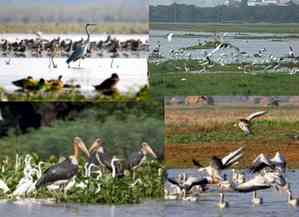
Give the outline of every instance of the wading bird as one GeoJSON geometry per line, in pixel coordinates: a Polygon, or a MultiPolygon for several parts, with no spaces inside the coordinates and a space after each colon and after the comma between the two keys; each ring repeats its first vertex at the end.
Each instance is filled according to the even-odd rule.
{"type": "Polygon", "coordinates": [[[86,24],[85,26],[85,30],[87,35],[87,39],[84,41],[82,45],[77,47],[73,52],[70,57],[66,60],[66,62],[68,65],[68,67],[70,67],[70,63],[73,62],[77,62],[75,61],[79,60],[79,69],[80,67],[80,60],[84,58],[87,52],[90,42],[90,34],[87,27],[97,25],[95,24],[86,24]]]}
{"type": "Polygon", "coordinates": [[[252,133],[250,127],[253,120],[258,117],[265,115],[268,112],[266,111],[258,111],[260,112],[256,112],[249,115],[248,117],[239,119],[239,121],[237,125],[245,134],[246,135],[250,135],[252,133]]]}
{"type": "Polygon", "coordinates": [[[60,163],[57,164],[48,168],[37,182],[36,185],[36,189],[38,189],[41,187],[46,186],[51,184],[60,185],[65,185],[78,173],[79,167],[79,163],[80,151],[81,151],[85,153],[87,157],[89,157],[89,153],[85,145],[81,139],[82,138],[76,137],[73,139],[73,143],[74,155],[70,156],[65,160],[60,163]]]}
{"type": "Polygon", "coordinates": [[[203,167],[200,163],[193,159],[193,164],[198,167],[199,167],[199,170],[197,171],[201,172],[206,171],[211,178],[212,178],[212,182],[217,183],[222,180],[223,180],[223,177],[221,175],[221,171],[228,168],[233,165],[236,164],[243,155],[242,151],[243,151],[244,148],[242,147],[236,150],[237,151],[232,152],[221,159],[215,156],[214,156],[211,158],[209,166],[205,167],[203,167]]]}

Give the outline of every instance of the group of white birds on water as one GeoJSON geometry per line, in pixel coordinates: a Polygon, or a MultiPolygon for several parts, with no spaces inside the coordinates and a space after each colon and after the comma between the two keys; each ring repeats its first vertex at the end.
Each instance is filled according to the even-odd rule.
{"type": "MultiPolygon", "coordinates": [[[[42,187],[46,187],[51,192],[63,191],[66,196],[67,192],[73,188],[77,188],[86,189],[88,185],[88,178],[81,181],[76,179],[79,172],[79,155],[81,151],[86,154],[87,161],[84,166],[84,176],[85,178],[93,176],[98,180],[109,174],[105,173],[108,171],[112,179],[119,178],[119,179],[125,176],[125,170],[133,173],[133,182],[128,186],[133,187],[139,184],[143,184],[141,179],[135,177],[135,170],[143,165],[148,155],[152,155],[154,158],[158,158],[151,147],[146,143],[141,143],[141,149],[137,152],[133,152],[123,165],[119,163],[125,161],[115,156],[111,157],[107,152],[101,139],[97,138],[88,151],[81,138],[75,137],[73,141],[74,154],[60,161],[56,164],[49,167],[43,172],[42,169],[42,165],[49,164],[41,161],[37,165],[33,163],[33,159],[31,155],[27,154],[24,158],[16,154],[15,169],[16,172],[23,168],[23,176],[13,190],[9,188],[3,179],[0,179],[0,192],[16,198],[25,197],[35,192],[42,187]]],[[[7,169],[8,159],[7,162],[2,164],[0,170],[0,175],[5,173],[7,169]]],[[[95,192],[96,193],[101,192],[101,183],[99,183],[95,192]]],[[[157,172],[162,176],[162,170],[157,172]]]]}
{"type": "MultiPolygon", "coordinates": [[[[204,194],[214,187],[218,189],[220,199],[217,205],[221,208],[225,208],[229,206],[229,202],[224,200],[224,192],[253,193],[252,202],[255,205],[259,205],[263,204],[263,198],[257,196],[257,191],[260,191],[272,188],[280,192],[284,192],[288,194],[288,204],[295,207],[299,205],[299,199],[293,197],[290,185],[287,180],[286,174],[287,164],[285,158],[280,152],[276,152],[275,156],[269,157],[262,153],[255,158],[249,168],[242,170],[231,169],[233,166],[239,164],[239,160],[244,156],[244,147],[240,147],[240,148],[230,153],[222,158],[215,156],[211,156],[209,165],[205,167],[200,164],[197,160],[193,159],[193,165],[197,167],[199,172],[198,176],[190,176],[185,173],[182,173],[175,177],[169,177],[167,173],[166,178],[170,186],[165,185],[165,199],[180,199],[190,201],[200,201],[200,194],[204,194]],[[247,172],[250,177],[245,177],[247,172]],[[230,177],[226,175],[230,173],[230,177]]],[[[245,134],[247,136],[252,134],[251,125],[253,120],[256,118],[266,114],[266,111],[260,111],[250,114],[247,118],[242,118],[234,125],[239,127],[245,134]]]]}
{"type": "MultiPolygon", "coordinates": [[[[293,47],[289,45],[289,51],[287,55],[283,57],[277,57],[273,54],[268,52],[267,48],[262,48],[257,51],[253,56],[249,55],[246,51],[240,51],[240,49],[230,43],[225,42],[226,33],[223,33],[219,35],[218,34],[215,40],[219,41],[218,46],[209,52],[205,50],[201,58],[193,57],[191,52],[187,49],[181,48],[176,49],[172,48],[168,51],[168,56],[173,59],[197,59],[200,63],[203,68],[201,70],[192,72],[189,66],[185,62],[183,70],[188,73],[190,72],[199,74],[208,72],[208,70],[212,68],[217,64],[224,66],[227,64],[240,64],[238,69],[243,71],[246,75],[248,73],[255,74],[253,68],[256,67],[261,71],[266,72],[283,72],[287,71],[291,75],[299,74],[299,67],[288,67],[287,64],[292,63],[296,64],[299,59],[296,55],[293,47]],[[228,48],[231,52],[226,52],[228,48]],[[259,67],[260,64],[262,68],[259,67]]],[[[157,44],[153,49],[149,57],[153,57],[153,63],[160,64],[164,59],[159,60],[164,57],[161,52],[161,44],[159,40],[157,44]]],[[[173,41],[174,33],[169,33],[165,36],[167,39],[167,43],[174,43],[173,41]]]]}

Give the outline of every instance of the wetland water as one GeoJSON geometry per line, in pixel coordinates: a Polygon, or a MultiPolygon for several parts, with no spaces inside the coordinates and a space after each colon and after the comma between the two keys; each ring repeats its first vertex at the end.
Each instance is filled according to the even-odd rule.
{"type": "Polygon", "coordinates": [[[81,68],[78,68],[78,63],[73,63],[71,68],[68,68],[64,58],[55,59],[55,63],[59,66],[55,69],[48,67],[49,62],[48,58],[13,58],[10,65],[4,65],[0,71],[0,87],[3,87],[7,91],[11,92],[17,89],[12,83],[13,81],[24,78],[30,75],[35,79],[39,80],[40,78],[49,79],[57,79],[59,75],[63,75],[63,82],[68,83],[72,82],[75,84],[81,84],[81,91],[87,95],[91,95],[94,93],[94,89],[93,85],[99,84],[113,73],[118,73],[120,80],[117,87],[121,93],[136,92],[142,87],[148,83],[147,68],[147,62],[145,58],[114,59],[111,67],[112,59],[102,59],[88,58],[81,61],[81,68]]]}
{"type": "MultiPolygon", "coordinates": [[[[258,192],[258,196],[263,198],[264,204],[260,206],[254,207],[251,202],[252,194],[250,193],[246,194],[236,193],[225,193],[225,200],[230,203],[230,207],[226,209],[222,210],[216,207],[216,203],[218,202],[219,198],[218,194],[212,193],[209,195],[203,195],[198,202],[192,202],[176,200],[169,200],[164,203],[166,216],[169,217],[192,217],[196,216],[213,217],[217,216],[238,217],[242,216],[269,217],[295,217],[299,216],[299,208],[289,207],[287,203],[287,194],[276,192],[271,189],[258,192]]],[[[299,169],[294,172],[288,172],[287,175],[288,180],[292,185],[293,193],[295,197],[299,197],[299,169]]],[[[185,172],[190,175],[195,175],[199,173],[195,170],[172,170],[168,170],[168,176],[173,177],[180,173],[185,172]]],[[[168,186],[169,182],[165,184],[168,186]]]]}
{"type": "MultiPolygon", "coordinates": [[[[240,49],[240,52],[245,52],[249,55],[252,56],[257,53],[260,49],[265,48],[266,50],[265,55],[267,58],[270,54],[276,57],[284,57],[288,55],[289,51],[289,46],[292,46],[297,57],[299,54],[299,38],[279,38],[279,40],[274,40],[278,37],[287,36],[286,34],[263,34],[251,33],[238,35],[238,33],[230,33],[224,37],[224,41],[232,44],[240,49]]],[[[171,42],[168,42],[166,35],[171,31],[162,31],[154,30],[150,32],[151,41],[150,52],[157,46],[159,41],[161,45],[160,51],[161,55],[167,58],[171,58],[168,52],[172,49],[176,49],[189,47],[195,45],[200,41],[202,43],[208,39],[212,39],[213,33],[189,32],[176,31],[172,31],[174,35],[171,42]],[[176,35],[182,36],[186,34],[192,34],[198,36],[190,37],[176,37],[176,35]]],[[[214,49],[202,49],[198,50],[187,50],[186,53],[190,53],[193,59],[200,59],[205,57],[207,53],[208,53],[214,49]]],[[[231,58],[233,49],[225,49],[225,52],[220,51],[219,53],[224,53],[228,55],[227,58],[231,58]]],[[[255,58],[251,57],[253,61],[257,61],[265,58],[255,58]]]]}
{"type": "Polygon", "coordinates": [[[11,202],[0,202],[0,209],[1,217],[21,217],[62,217],[90,217],[94,216],[99,217],[164,217],[164,210],[163,203],[159,202],[151,201],[136,205],[109,206],[99,205],[89,205],[67,204],[54,204],[40,203],[28,201],[20,201],[15,203],[11,202]]]}

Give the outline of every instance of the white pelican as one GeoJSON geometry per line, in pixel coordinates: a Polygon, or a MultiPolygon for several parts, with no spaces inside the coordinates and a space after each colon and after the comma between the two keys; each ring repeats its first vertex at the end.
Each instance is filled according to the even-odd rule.
{"type": "Polygon", "coordinates": [[[201,191],[203,191],[207,188],[205,187],[212,181],[208,178],[193,177],[189,176],[190,177],[185,177],[185,180],[178,180],[178,181],[172,178],[166,177],[167,181],[171,183],[172,185],[176,186],[177,190],[177,191],[179,194],[183,194],[183,198],[187,197],[186,196],[186,194],[191,193],[193,187],[198,186],[200,187],[201,191]]]}
{"type": "Polygon", "coordinates": [[[295,207],[299,205],[299,199],[297,198],[293,198],[292,192],[290,188],[290,184],[288,184],[288,191],[287,189],[288,195],[288,204],[295,207]]]}
{"type": "Polygon", "coordinates": [[[244,148],[242,147],[232,152],[221,159],[215,156],[212,157],[210,163],[210,165],[206,167],[204,167],[199,163],[195,160],[193,158],[193,164],[198,167],[199,167],[199,170],[197,171],[201,172],[206,171],[208,174],[213,180],[216,183],[223,179],[221,176],[221,171],[237,163],[239,159],[243,156],[243,153],[242,152],[244,148]]]}
{"type": "Polygon", "coordinates": [[[285,159],[281,153],[280,152],[276,152],[275,156],[271,159],[270,159],[263,154],[258,155],[254,161],[253,161],[252,165],[249,170],[253,173],[261,172],[262,171],[266,168],[271,168],[269,169],[275,170],[280,172],[285,173],[286,167],[286,163],[285,159]]]}
{"type": "Polygon", "coordinates": [[[239,119],[238,125],[241,130],[247,135],[251,134],[250,126],[253,119],[254,119],[267,113],[267,111],[258,111],[260,112],[256,112],[249,115],[248,117],[239,119]]]}
{"type": "Polygon", "coordinates": [[[82,151],[87,155],[85,156],[89,157],[89,153],[85,145],[81,139],[82,138],[76,137],[73,140],[74,155],[70,156],[65,160],[55,165],[48,168],[37,182],[36,185],[36,189],[38,189],[41,187],[49,185],[53,183],[59,185],[63,184],[64,185],[68,183],[78,172],[79,168],[79,163],[80,151],[82,151]]]}

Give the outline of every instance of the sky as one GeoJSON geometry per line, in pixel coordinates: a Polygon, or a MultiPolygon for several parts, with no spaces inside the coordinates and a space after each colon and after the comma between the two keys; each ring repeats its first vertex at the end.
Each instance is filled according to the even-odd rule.
{"type": "MultiPolygon", "coordinates": [[[[208,7],[215,6],[219,4],[223,4],[225,0],[150,0],[150,4],[153,5],[168,5],[174,3],[174,2],[179,3],[184,3],[186,4],[199,6],[204,7],[208,7]]],[[[294,2],[299,3],[299,0],[293,0],[294,2]]]]}

